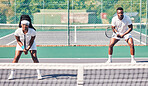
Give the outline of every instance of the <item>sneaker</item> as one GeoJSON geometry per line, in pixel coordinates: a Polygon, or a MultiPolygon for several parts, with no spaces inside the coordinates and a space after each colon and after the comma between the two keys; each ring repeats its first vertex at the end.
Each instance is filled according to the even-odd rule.
{"type": "Polygon", "coordinates": [[[132,61],[131,59],[131,63],[135,63],[137,62],[133,59],[132,61]]]}
{"type": "Polygon", "coordinates": [[[112,61],[113,60],[109,59],[105,62],[108,63],[112,63],[112,61]]]}
{"type": "Polygon", "coordinates": [[[13,74],[10,74],[9,78],[7,79],[10,80],[14,79],[13,74]]]}
{"type": "Polygon", "coordinates": [[[41,80],[42,78],[42,76],[40,75],[38,75],[38,80],[41,80]]]}

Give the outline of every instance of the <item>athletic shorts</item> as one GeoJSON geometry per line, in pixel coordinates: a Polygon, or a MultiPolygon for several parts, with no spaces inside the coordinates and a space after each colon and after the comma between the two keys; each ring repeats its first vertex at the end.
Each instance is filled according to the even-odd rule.
{"type": "MultiPolygon", "coordinates": [[[[128,34],[127,34],[123,37],[125,40],[133,37],[132,36],[129,32],[128,34]]],[[[116,37],[118,36],[114,33],[113,32],[112,38],[119,39],[119,40],[123,38],[116,37]]],[[[119,34],[121,34],[120,32],[119,34]]]]}

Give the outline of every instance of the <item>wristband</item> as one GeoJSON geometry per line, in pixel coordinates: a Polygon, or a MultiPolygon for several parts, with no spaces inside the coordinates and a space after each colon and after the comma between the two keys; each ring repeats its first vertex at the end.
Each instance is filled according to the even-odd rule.
{"type": "Polygon", "coordinates": [[[23,49],[24,49],[24,46],[20,47],[23,49]]]}

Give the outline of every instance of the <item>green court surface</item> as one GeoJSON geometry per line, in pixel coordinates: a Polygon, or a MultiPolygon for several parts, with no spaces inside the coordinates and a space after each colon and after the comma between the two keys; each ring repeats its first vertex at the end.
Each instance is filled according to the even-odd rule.
{"type": "MultiPolygon", "coordinates": [[[[108,56],[108,46],[79,46],[73,47],[75,46],[60,46],[56,47],[40,47],[36,48],[39,50],[37,52],[38,58],[107,58],[108,56]]],[[[129,46],[115,46],[114,49],[113,58],[129,58],[130,56],[130,50],[129,46]]],[[[0,58],[13,58],[15,54],[15,47],[0,47],[0,58]]],[[[135,58],[148,58],[148,46],[135,46],[135,58]]],[[[31,57],[30,54],[26,55],[22,54],[21,58],[29,58],[31,57]]]]}

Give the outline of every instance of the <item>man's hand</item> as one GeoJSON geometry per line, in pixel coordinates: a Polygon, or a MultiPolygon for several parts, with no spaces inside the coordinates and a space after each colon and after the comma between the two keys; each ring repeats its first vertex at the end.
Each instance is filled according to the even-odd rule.
{"type": "Polygon", "coordinates": [[[125,37],[124,36],[124,34],[120,35],[121,38],[125,37]]]}
{"type": "Polygon", "coordinates": [[[124,37],[124,34],[120,35],[121,34],[117,34],[117,37],[122,38],[124,37]]]}

